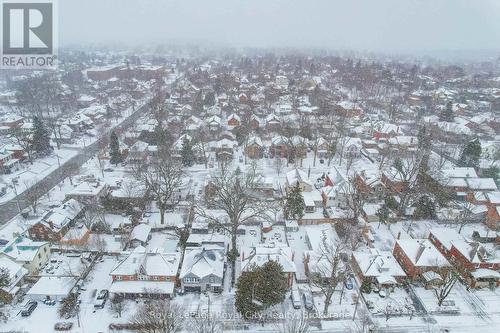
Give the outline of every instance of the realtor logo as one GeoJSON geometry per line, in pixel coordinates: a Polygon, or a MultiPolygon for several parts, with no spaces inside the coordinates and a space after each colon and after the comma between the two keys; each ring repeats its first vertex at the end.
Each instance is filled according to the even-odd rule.
{"type": "Polygon", "coordinates": [[[56,41],[55,34],[56,26],[55,3],[50,0],[41,1],[33,0],[29,2],[23,2],[16,0],[5,0],[1,2],[2,31],[1,68],[6,69],[10,68],[17,69],[32,69],[55,68],[55,59],[56,41]]]}

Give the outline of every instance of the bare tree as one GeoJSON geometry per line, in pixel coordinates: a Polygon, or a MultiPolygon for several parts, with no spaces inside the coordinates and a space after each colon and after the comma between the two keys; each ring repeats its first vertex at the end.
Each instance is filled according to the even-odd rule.
{"type": "Polygon", "coordinates": [[[196,316],[189,322],[190,329],[195,333],[223,333],[223,327],[222,322],[209,313],[204,313],[198,312],[196,316]]]}
{"type": "Polygon", "coordinates": [[[254,195],[254,190],[257,179],[257,175],[252,171],[242,174],[222,167],[219,172],[210,179],[206,195],[207,199],[211,208],[224,211],[227,216],[227,220],[222,220],[213,216],[209,211],[202,207],[196,207],[195,214],[208,220],[208,222],[222,228],[231,235],[231,252],[229,256],[232,268],[232,282],[234,285],[235,275],[235,261],[238,256],[237,243],[237,231],[239,227],[257,218],[268,219],[267,213],[268,207],[265,201],[258,196],[254,195]]]}
{"type": "Polygon", "coordinates": [[[182,309],[177,305],[168,300],[153,299],[148,302],[141,305],[140,306],[130,320],[129,323],[135,327],[138,332],[144,333],[172,333],[181,332],[184,322],[182,309]]]}
{"type": "Polygon", "coordinates": [[[98,255],[101,255],[106,252],[107,248],[107,243],[101,234],[93,234],[93,236],[89,242],[89,247],[92,251],[96,251],[98,255]]]}
{"type": "Polygon", "coordinates": [[[42,189],[36,186],[36,181],[34,180],[25,180],[24,183],[26,189],[24,193],[27,201],[31,206],[33,210],[33,213],[36,214],[39,201],[42,195],[44,194],[42,189]]]}
{"type": "Polygon", "coordinates": [[[319,289],[323,295],[325,299],[323,311],[324,316],[328,314],[328,309],[332,301],[332,297],[338,284],[344,281],[346,274],[346,267],[342,260],[342,255],[345,251],[345,244],[339,241],[335,241],[330,244],[324,243],[320,245],[319,253],[315,254],[313,258],[308,260],[306,273],[311,284],[319,289]]]}
{"type": "Polygon", "coordinates": [[[309,333],[310,331],[309,319],[305,313],[301,312],[300,314],[292,314],[291,317],[289,313],[284,313],[284,318],[286,319],[281,320],[277,326],[277,332],[282,333],[309,333]]]}
{"type": "Polygon", "coordinates": [[[88,230],[92,230],[95,229],[96,225],[97,225],[105,220],[104,217],[104,212],[102,208],[98,205],[90,205],[86,207],[82,221],[85,226],[88,230]]]}
{"type": "Polygon", "coordinates": [[[274,167],[277,173],[278,177],[279,177],[281,172],[283,169],[284,165],[281,157],[279,156],[275,156],[274,161],[274,167]]]}
{"type": "Polygon", "coordinates": [[[180,163],[174,160],[169,152],[165,151],[160,151],[155,159],[149,164],[144,163],[137,168],[136,175],[142,182],[148,192],[156,202],[160,213],[160,222],[163,226],[165,222],[165,215],[167,208],[175,203],[174,195],[179,190],[182,183],[182,174],[183,174],[180,163]]]}
{"type": "Polygon", "coordinates": [[[121,294],[115,294],[111,297],[110,302],[110,311],[115,314],[119,316],[121,319],[123,312],[125,312],[128,307],[127,305],[128,305],[126,301],[125,302],[125,297],[121,294]]]}
{"type": "Polygon", "coordinates": [[[344,187],[344,190],[346,198],[346,204],[348,209],[352,212],[354,220],[357,223],[358,218],[362,212],[363,206],[365,202],[365,197],[363,193],[357,184],[356,185],[355,177],[350,177],[348,181],[344,187]]]}
{"type": "Polygon", "coordinates": [[[344,222],[340,222],[335,224],[335,228],[339,236],[343,242],[348,250],[354,251],[362,244],[363,240],[361,229],[359,228],[357,223],[351,223],[346,221],[344,222]]]}
{"type": "Polygon", "coordinates": [[[457,272],[456,272],[452,270],[447,273],[447,274],[444,280],[441,285],[434,289],[434,293],[436,297],[438,302],[438,306],[440,307],[445,299],[447,298],[454,286],[457,281],[459,276],[457,272]]]}
{"type": "Polygon", "coordinates": [[[396,159],[396,160],[392,169],[393,175],[396,181],[402,183],[399,193],[400,202],[399,203],[399,210],[400,214],[404,213],[409,204],[415,197],[419,193],[418,188],[419,180],[419,173],[421,170],[422,156],[418,153],[407,159],[396,159]]]}
{"type": "Polygon", "coordinates": [[[475,206],[474,204],[468,201],[463,201],[465,202],[459,202],[458,205],[460,208],[460,213],[455,223],[459,225],[459,228],[458,233],[462,233],[461,232],[464,226],[469,224],[473,222],[472,216],[473,214],[473,210],[475,206]]]}
{"type": "Polygon", "coordinates": [[[15,128],[17,129],[14,129],[10,137],[11,141],[15,144],[16,144],[27,154],[28,160],[32,165],[33,161],[33,147],[32,132],[33,131],[20,128],[15,128]]]}
{"type": "Polygon", "coordinates": [[[109,145],[110,136],[108,131],[109,127],[109,124],[103,124],[97,128],[98,137],[97,142],[99,149],[96,155],[96,156],[101,174],[104,179],[104,170],[106,161],[106,157],[109,145]]]}
{"type": "Polygon", "coordinates": [[[199,156],[200,154],[202,158],[205,166],[205,169],[208,169],[208,159],[207,155],[208,147],[207,148],[208,140],[208,134],[205,129],[201,128],[201,129],[197,131],[194,135],[193,140],[195,150],[199,156]]]}

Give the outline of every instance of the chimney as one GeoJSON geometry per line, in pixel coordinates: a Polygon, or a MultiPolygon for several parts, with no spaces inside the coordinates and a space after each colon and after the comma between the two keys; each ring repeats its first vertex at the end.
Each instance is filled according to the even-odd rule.
{"type": "Polygon", "coordinates": [[[424,243],[420,241],[419,246],[416,256],[415,261],[415,263],[419,263],[418,262],[424,251],[426,247],[424,243]]]}

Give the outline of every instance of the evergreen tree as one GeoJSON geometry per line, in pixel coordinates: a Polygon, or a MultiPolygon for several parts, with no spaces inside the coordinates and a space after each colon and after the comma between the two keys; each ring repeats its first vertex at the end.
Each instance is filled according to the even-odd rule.
{"type": "Polygon", "coordinates": [[[12,299],[11,295],[9,293],[5,293],[1,291],[1,289],[2,289],[9,286],[11,282],[10,280],[10,276],[8,268],[0,267],[0,299],[0,303],[10,303],[12,299]]]}
{"type": "Polygon", "coordinates": [[[255,266],[249,271],[243,272],[238,280],[236,287],[237,287],[235,302],[236,309],[240,313],[247,319],[255,318],[255,314],[272,306],[283,302],[288,288],[286,276],[280,264],[271,260],[260,267],[255,266]]]}
{"type": "Polygon", "coordinates": [[[378,216],[380,222],[382,223],[386,223],[388,220],[390,211],[386,204],[384,203],[377,211],[376,215],[378,216]]]}
{"type": "Polygon", "coordinates": [[[454,116],[452,108],[452,103],[450,100],[446,105],[445,109],[441,112],[439,117],[441,121],[452,122],[454,121],[454,116]]]}
{"type": "Polygon", "coordinates": [[[213,91],[210,91],[206,93],[203,103],[204,105],[209,107],[215,105],[215,95],[213,91]]]}
{"type": "Polygon", "coordinates": [[[483,170],[481,174],[482,177],[486,178],[490,178],[494,179],[494,180],[498,187],[499,185],[500,187],[500,177],[499,179],[500,172],[500,168],[496,166],[490,166],[490,167],[483,170]]]}
{"type": "Polygon", "coordinates": [[[50,145],[50,136],[48,131],[43,123],[36,115],[33,119],[33,133],[32,150],[36,153],[41,156],[46,156],[51,152],[52,148],[50,145]]]}
{"type": "Polygon", "coordinates": [[[434,202],[427,196],[423,196],[418,200],[417,205],[414,213],[414,217],[419,219],[434,218],[436,215],[436,210],[434,202]]]}
{"type": "Polygon", "coordinates": [[[183,139],[181,154],[183,167],[184,166],[185,166],[189,167],[193,165],[195,161],[195,158],[191,141],[186,138],[183,139]]]}
{"type": "Polygon", "coordinates": [[[290,189],[287,193],[285,201],[284,214],[286,219],[295,219],[299,220],[304,216],[305,205],[302,193],[301,194],[301,189],[297,181],[297,184],[290,189]]]}
{"type": "Polygon", "coordinates": [[[480,141],[477,138],[465,144],[464,148],[463,148],[460,160],[461,165],[465,167],[475,167],[475,168],[479,167],[479,158],[480,160],[482,150],[480,141]]]}
{"type": "Polygon", "coordinates": [[[119,144],[118,137],[114,131],[113,130],[110,136],[110,142],[109,146],[110,152],[109,151],[110,158],[110,162],[115,165],[121,162],[122,162],[122,153],[121,155],[119,144]]]}

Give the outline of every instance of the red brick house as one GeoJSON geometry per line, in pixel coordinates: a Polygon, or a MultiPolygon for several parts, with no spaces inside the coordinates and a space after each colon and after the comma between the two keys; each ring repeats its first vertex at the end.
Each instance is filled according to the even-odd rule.
{"type": "Polygon", "coordinates": [[[444,274],[451,266],[446,259],[428,239],[401,239],[396,241],[393,251],[394,256],[410,279],[419,279],[426,272],[432,271],[439,274],[444,274]]]}
{"type": "Polygon", "coordinates": [[[394,124],[393,124],[388,123],[383,125],[378,129],[374,131],[373,136],[375,140],[386,139],[390,139],[388,138],[394,137],[401,134],[401,130],[399,126],[394,124]]]}
{"type": "Polygon", "coordinates": [[[170,297],[173,295],[176,282],[176,277],[180,261],[180,253],[171,253],[149,252],[143,247],[139,246],[125,256],[113,269],[110,274],[113,281],[109,291],[116,294],[120,294],[131,298],[147,296],[164,297],[170,297]]]}
{"type": "Polygon", "coordinates": [[[233,113],[227,119],[227,123],[229,126],[233,126],[235,127],[240,125],[241,121],[240,117],[238,115],[233,113]]]}
{"type": "Polygon", "coordinates": [[[249,138],[249,139],[245,148],[245,153],[249,158],[256,159],[262,158],[264,154],[264,147],[262,141],[259,137],[254,136],[254,137],[249,138]]]}
{"type": "Polygon", "coordinates": [[[29,235],[33,240],[42,241],[60,241],[69,229],[73,221],[75,221],[83,212],[84,206],[74,199],[70,199],[47,213],[29,229],[29,235]]]}

